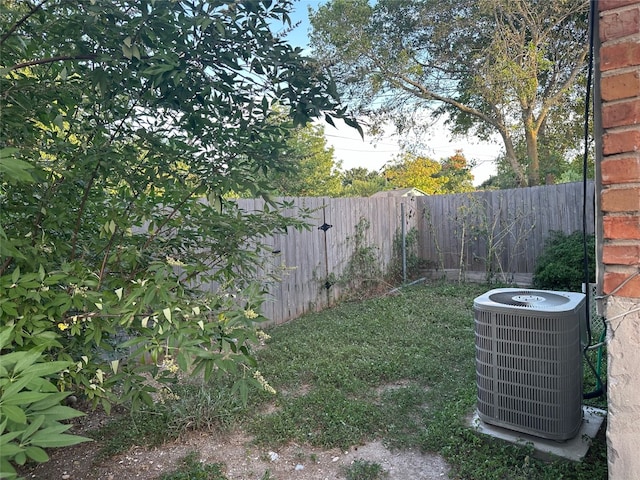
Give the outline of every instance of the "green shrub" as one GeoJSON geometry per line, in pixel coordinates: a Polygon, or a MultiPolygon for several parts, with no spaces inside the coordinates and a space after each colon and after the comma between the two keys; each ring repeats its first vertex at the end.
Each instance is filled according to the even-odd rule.
{"type": "MultiPolygon", "coordinates": [[[[136,408],[153,403],[151,380],[175,381],[179,372],[207,378],[231,373],[238,378],[236,391],[245,402],[250,386],[262,387],[250,348],[257,343],[257,322],[265,320],[259,313],[269,284],[277,279],[278,266],[260,254],[273,248],[265,240],[290,228],[304,229],[311,212],[294,208],[293,202],[272,200],[267,175],[291,169],[281,153],[296,124],[305,124],[321,113],[328,119],[346,117],[332,81],[275,32],[276,23],[287,23],[290,3],[193,1],[187,2],[66,2],[64,8],[27,8],[23,2],[3,2],[0,22],[3,74],[0,79],[0,325],[13,325],[6,348],[20,357],[37,348],[44,361],[70,364],[55,381],[58,390],[70,392],[107,411],[117,402],[136,408]],[[243,191],[265,199],[264,208],[244,209],[227,195],[243,191]],[[81,38],[84,50],[101,53],[81,62],[68,38],[81,38]],[[204,69],[187,60],[188,56],[213,67],[204,69]],[[263,101],[256,107],[255,87],[260,89],[263,101]],[[245,78],[226,71],[252,71],[245,78]],[[145,34],[123,38],[123,32],[141,32],[145,34]],[[223,41],[233,55],[216,47],[223,41]],[[46,28],[47,36],[31,35],[46,28]],[[181,67],[172,59],[185,59],[181,67]]],[[[353,119],[345,120],[361,130],[353,119]]]]}
{"type": "Polygon", "coordinates": [[[49,376],[58,374],[70,366],[70,362],[56,361],[44,362],[40,349],[34,348],[28,351],[12,351],[9,341],[13,326],[0,328],[0,350],[3,354],[0,358],[0,478],[7,479],[17,478],[14,464],[23,465],[29,460],[41,463],[48,461],[49,457],[44,449],[48,448],[70,446],[90,439],[65,433],[71,426],[60,422],[82,415],[82,412],[60,404],[69,393],[59,392],[55,385],[48,380],[49,376]]]}
{"type": "MultiPolygon", "coordinates": [[[[545,244],[545,248],[537,260],[533,278],[533,286],[537,288],[543,288],[555,290],[581,291],[581,285],[584,281],[584,257],[583,234],[579,230],[568,235],[559,231],[552,232],[545,244]]],[[[595,282],[595,235],[587,235],[587,251],[589,267],[589,282],[595,282]]]]}

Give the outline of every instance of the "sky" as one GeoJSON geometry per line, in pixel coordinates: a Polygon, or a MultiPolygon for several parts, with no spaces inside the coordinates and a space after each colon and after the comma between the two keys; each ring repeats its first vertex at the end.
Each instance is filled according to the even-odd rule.
{"type": "MultiPolygon", "coordinates": [[[[374,144],[372,139],[365,136],[364,141],[356,130],[336,121],[337,129],[323,122],[325,129],[325,136],[328,146],[333,147],[335,159],[341,163],[342,171],[357,167],[362,167],[372,170],[379,170],[388,162],[392,160],[400,151],[397,137],[390,135],[380,140],[374,144]]],[[[436,161],[453,155],[460,149],[468,161],[473,161],[476,166],[471,170],[474,177],[474,185],[479,185],[495,173],[494,159],[499,156],[502,149],[499,142],[482,142],[472,138],[453,138],[441,124],[434,127],[429,140],[429,150],[424,153],[436,161]]],[[[287,37],[291,44],[305,49],[308,45],[308,33],[310,26],[308,19],[308,7],[315,9],[324,2],[317,0],[299,0],[294,3],[294,10],[291,16],[293,24],[300,23],[287,37]]]]}

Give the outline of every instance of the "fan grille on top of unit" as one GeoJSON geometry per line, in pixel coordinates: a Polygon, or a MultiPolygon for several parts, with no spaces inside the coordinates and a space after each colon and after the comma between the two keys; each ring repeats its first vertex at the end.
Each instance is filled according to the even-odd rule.
{"type": "Polygon", "coordinates": [[[488,295],[491,301],[505,305],[539,309],[553,308],[570,302],[570,299],[564,296],[548,292],[522,290],[522,291],[499,292],[488,295]]]}

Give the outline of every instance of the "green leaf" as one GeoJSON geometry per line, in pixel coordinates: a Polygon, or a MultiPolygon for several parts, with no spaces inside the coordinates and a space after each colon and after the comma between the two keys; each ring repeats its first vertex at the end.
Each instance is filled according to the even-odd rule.
{"type": "Polygon", "coordinates": [[[45,420],[45,415],[39,415],[32,419],[28,427],[24,431],[21,436],[23,443],[37,431],[44,424],[45,420]]]}
{"type": "Polygon", "coordinates": [[[180,351],[176,357],[176,361],[179,367],[182,371],[188,371],[188,360],[186,355],[181,351],[180,351]]]}
{"type": "MultiPolygon", "coordinates": [[[[16,429],[7,433],[0,435],[0,453],[1,453],[4,445],[9,443],[9,442],[23,434],[23,430],[16,429]]],[[[5,419],[2,423],[2,427],[0,431],[4,431],[4,429],[8,423],[8,419],[5,419]]]]}
{"type": "Polygon", "coordinates": [[[0,478],[8,480],[12,480],[17,478],[17,474],[13,466],[9,462],[3,453],[0,457],[0,478]]]}
{"type": "Polygon", "coordinates": [[[4,366],[5,368],[9,369],[13,367],[19,360],[25,356],[27,352],[21,351],[14,351],[16,352],[11,352],[0,356],[0,364],[4,366]]]}
{"type": "Polygon", "coordinates": [[[85,413],[81,411],[75,409],[64,405],[57,405],[42,412],[45,417],[47,421],[56,421],[67,420],[72,418],[76,418],[85,415],[85,413]]]}
{"type": "Polygon", "coordinates": [[[3,400],[3,408],[12,405],[23,405],[33,403],[48,397],[51,393],[36,392],[28,391],[23,391],[17,393],[9,398],[3,400]]]}
{"type": "Polygon", "coordinates": [[[111,403],[108,398],[103,397],[101,403],[104,410],[107,415],[110,415],[111,413],[111,403]]]}
{"type": "Polygon", "coordinates": [[[346,117],[342,120],[344,120],[345,124],[357,130],[363,140],[364,140],[364,133],[362,128],[356,120],[348,117],[346,117]]]}
{"type": "Polygon", "coordinates": [[[140,398],[144,404],[148,406],[152,406],[154,403],[153,398],[145,391],[141,391],[139,394],[140,398]]]}
{"type": "MultiPolygon", "coordinates": [[[[12,457],[24,451],[24,448],[23,448],[18,445],[14,443],[5,443],[7,444],[2,444],[2,448],[0,452],[3,458],[4,457],[12,457]]],[[[0,478],[5,478],[3,477],[0,476],[0,478]]]]}
{"type": "Polygon", "coordinates": [[[68,434],[51,434],[44,435],[37,436],[32,437],[31,444],[34,446],[38,446],[44,448],[52,448],[72,446],[81,443],[94,441],[90,438],[68,434]]]}
{"type": "Polygon", "coordinates": [[[147,75],[153,76],[163,74],[161,73],[169,72],[175,70],[175,66],[170,64],[156,64],[146,69],[143,73],[147,75]]]}
{"type": "Polygon", "coordinates": [[[336,126],[332,117],[328,115],[325,114],[325,121],[329,124],[334,127],[336,127],[336,126]]]}
{"type": "Polygon", "coordinates": [[[48,393],[52,395],[68,395],[68,392],[59,392],[56,386],[47,379],[46,378],[35,377],[28,385],[27,389],[43,393],[48,393]]]}
{"type": "Polygon", "coordinates": [[[14,284],[16,284],[20,278],[20,272],[21,274],[20,267],[18,267],[20,266],[16,267],[12,273],[11,280],[14,284]]]}
{"type": "Polygon", "coordinates": [[[1,398],[5,399],[9,398],[25,388],[27,385],[33,381],[33,376],[21,376],[8,383],[4,387],[4,391],[1,398]]]}
{"type": "MultiPolygon", "coordinates": [[[[18,242],[8,240],[0,241],[0,256],[18,258],[23,259],[27,258],[17,249],[16,245],[19,245],[18,242]]],[[[0,228],[1,231],[1,225],[0,228]]]]}
{"type": "Polygon", "coordinates": [[[62,131],[64,130],[64,120],[62,115],[58,115],[54,118],[53,123],[60,131],[62,131]]]}
{"type": "Polygon", "coordinates": [[[15,352],[18,353],[23,353],[16,362],[14,369],[14,373],[19,373],[23,371],[27,368],[35,363],[42,358],[42,353],[37,350],[31,350],[27,352],[15,352]]]}
{"type": "Polygon", "coordinates": [[[12,148],[4,148],[0,150],[0,174],[6,175],[7,179],[12,182],[24,182],[29,183],[35,180],[30,172],[34,167],[27,162],[12,157],[18,149],[12,148]]]}
{"type": "Polygon", "coordinates": [[[249,355],[247,355],[246,357],[245,355],[245,360],[248,365],[255,368],[259,365],[258,364],[257,360],[253,357],[249,355]]]}
{"type": "Polygon", "coordinates": [[[2,416],[6,416],[6,418],[13,422],[17,424],[27,424],[27,417],[23,409],[16,405],[25,405],[22,403],[12,404],[3,399],[2,404],[2,416]]]}
{"type": "Polygon", "coordinates": [[[60,372],[69,366],[72,362],[57,361],[53,361],[55,362],[39,363],[34,364],[24,369],[24,374],[28,374],[41,377],[49,376],[49,375],[60,372]]]}
{"type": "Polygon", "coordinates": [[[71,428],[71,425],[68,425],[59,423],[55,423],[52,425],[50,425],[45,428],[40,430],[34,434],[32,438],[42,438],[52,436],[63,433],[71,428]]]}
{"type": "Polygon", "coordinates": [[[13,462],[21,466],[25,464],[27,458],[24,450],[13,456],[13,462]]]}
{"type": "MultiPolygon", "coordinates": [[[[8,326],[1,329],[0,330],[0,350],[4,349],[5,347],[8,343],[14,328],[13,326],[8,326]]],[[[0,358],[0,363],[3,363],[1,359],[0,358]]]]}
{"type": "Polygon", "coordinates": [[[12,317],[17,317],[18,315],[17,307],[16,303],[9,301],[5,301],[0,304],[0,309],[6,313],[8,315],[12,317]]]}
{"type": "Polygon", "coordinates": [[[49,461],[49,457],[45,450],[41,448],[34,446],[28,446],[25,451],[26,456],[32,460],[39,463],[44,463],[49,461]]]}

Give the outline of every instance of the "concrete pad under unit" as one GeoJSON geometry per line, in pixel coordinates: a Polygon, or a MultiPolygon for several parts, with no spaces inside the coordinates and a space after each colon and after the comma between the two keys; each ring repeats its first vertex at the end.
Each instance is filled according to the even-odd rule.
{"type": "Polygon", "coordinates": [[[539,456],[544,458],[553,456],[575,461],[581,461],[586,455],[592,440],[598,432],[606,415],[606,411],[588,406],[583,406],[583,419],[581,427],[578,433],[574,438],[564,441],[556,441],[541,438],[489,424],[481,420],[475,411],[471,420],[471,426],[478,432],[513,443],[524,445],[531,445],[539,456]]]}

